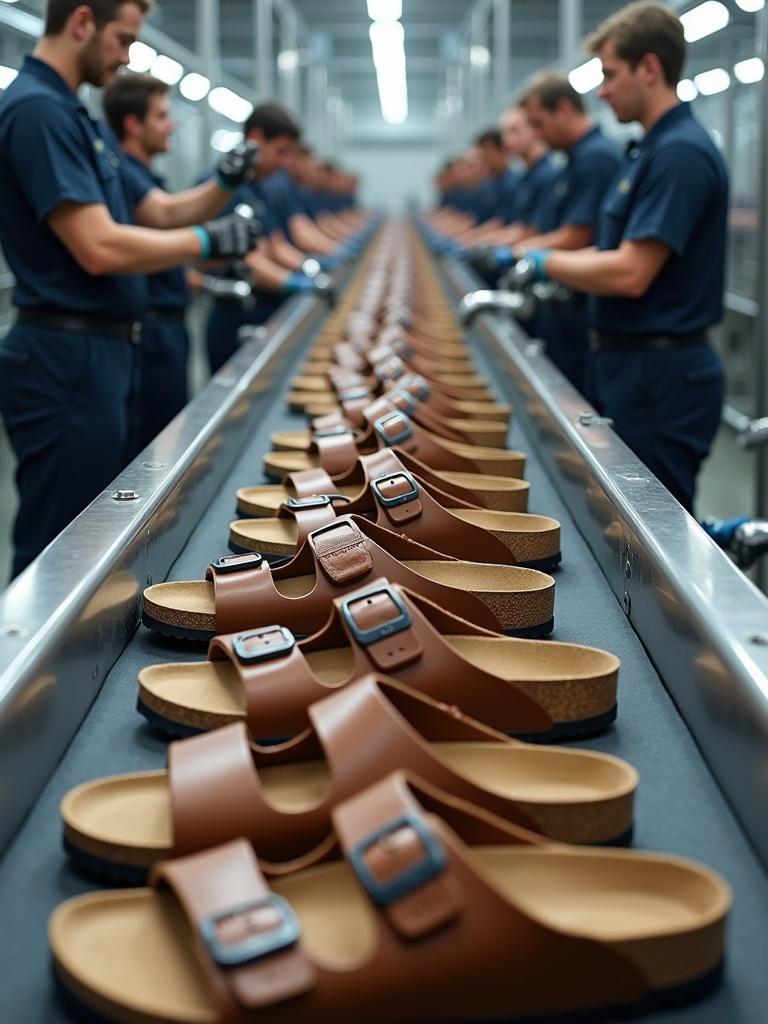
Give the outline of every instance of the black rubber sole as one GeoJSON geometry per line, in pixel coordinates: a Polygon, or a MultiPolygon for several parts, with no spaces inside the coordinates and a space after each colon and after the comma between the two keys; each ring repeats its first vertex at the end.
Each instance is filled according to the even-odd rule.
{"type": "MultiPolygon", "coordinates": [[[[631,1003],[583,1010],[520,1016],[504,1016],[463,1021],[462,1024],[615,1024],[636,1019],[660,1011],[678,1008],[700,1000],[713,993],[721,980],[724,968],[722,962],[712,971],[701,977],[677,986],[655,991],[642,999],[631,1003]]],[[[70,991],[54,969],[57,997],[64,1008],[80,1024],[115,1024],[115,1018],[107,1018],[91,1008],[70,991]]],[[[399,1019],[391,1024],[421,1024],[421,1022],[399,1019]]]]}
{"type": "MultiPolygon", "coordinates": [[[[171,739],[185,739],[200,735],[208,731],[184,724],[168,718],[160,714],[146,705],[139,695],[136,706],[137,711],[142,715],[153,730],[171,739]]],[[[291,737],[281,738],[261,738],[256,741],[260,746],[275,746],[286,742],[291,737]]]]}
{"type": "Polygon", "coordinates": [[[209,631],[177,626],[155,618],[143,609],[142,614],[142,624],[148,629],[154,633],[177,640],[182,640],[197,644],[208,644],[214,634],[209,631]]]}
{"type": "Polygon", "coordinates": [[[62,841],[63,848],[73,866],[80,872],[88,877],[120,887],[142,886],[147,884],[149,868],[118,863],[95,856],[80,849],[69,841],[64,834],[62,841]]]}
{"type": "Polygon", "coordinates": [[[549,743],[571,739],[583,739],[600,734],[608,730],[616,720],[617,714],[617,703],[612,708],[598,715],[583,719],[564,722],[556,722],[551,729],[545,732],[537,733],[524,732],[518,733],[512,732],[508,734],[514,738],[532,743],[549,743]]]}
{"type": "Polygon", "coordinates": [[[528,627],[523,627],[516,629],[512,629],[504,630],[504,635],[515,638],[540,639],[548,637],[554,631],[554,617],[543,623],[528,627]]]}

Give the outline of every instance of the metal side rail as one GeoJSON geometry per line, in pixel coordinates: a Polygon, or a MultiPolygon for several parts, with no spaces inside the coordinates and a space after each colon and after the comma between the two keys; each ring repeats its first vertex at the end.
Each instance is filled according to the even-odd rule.
{"type": "Polygon", "coordinates": [[[307,295],[289,300],[269,321],[264,338],[246,343],[186,408],[124,472],[0,595],[0,853],[6,846],[83,721],[106,676],[138,625],[142,588],[163,579],[269,404],[296,348],[328,313],[328,303],[307,295]]]}
{"type": "MultiPolygon", "coordinates": [[[[544,355],[542,349],[508,318],[483,312],[473,322],[473,331],[479,337],[531,438],[541,461],[635,630],[763,863],[768,861],[768,601],[723,553],[544,355]]],[[[455,261],[444,261],[441,269],[448,292],[457,301],[480,285],[477,279],[455,261]]]]}

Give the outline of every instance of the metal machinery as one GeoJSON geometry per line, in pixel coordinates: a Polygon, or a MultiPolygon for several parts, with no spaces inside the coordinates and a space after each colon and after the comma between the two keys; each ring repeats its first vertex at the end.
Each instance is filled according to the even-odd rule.
{"type": "MultiPolygon", "coordinates": [[[[721,871],[736,891],[723,986],[706,1001],[650,1018],[682,1024],[761,1024],[768,1005],[768,815],[768,603],[622,444],[507,315],[478,309],[472,325],[477,363],[516,410],[511,445],[529,451],[533,511],[551,514],[563,523],[564,564],[559,573],[555,638],[597,644],[622,657],[618,724],[611,734],[586,743],[624,756],[638,767],[641,778],[635,844],[695,856],[721,871]]],[[[284,409],[283,386],[328,311],[316,298],[293,299],[270,322],[265,337],[248,342],[186,410],[43,554],[0,598],[0,972],[0,1020],[15,1024],[62,1024],[69,1019],[54,997],[45,944],[46,919],[58,901],[90,886],[66,865],[60,847],[59,799],[72,784],[104,774],[163,765],[165,749],[133,712],[137,669],[152,661],[189,658],[189,652],[160,645],[137,624],[142,590],[152,580],[198,578],[209,561],[224,552],[236,486],[258,481],[270,431],[298,421],[284,409]]],[[[478,284],[458,265],[436,267],[453,305],[478,284]]]]}

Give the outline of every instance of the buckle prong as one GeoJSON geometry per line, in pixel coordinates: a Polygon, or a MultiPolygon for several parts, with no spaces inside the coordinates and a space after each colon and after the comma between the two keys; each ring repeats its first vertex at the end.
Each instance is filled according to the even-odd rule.
{"type": "Polygon", "coordinates": [[[205,947],[216,964],[227,968],[238,967],[294,946],[300,938],[301,928],[298,918],[288,901],[274,893],[261,899],[241,904],[227,910],[204,917],[199,924],[200,936],[205,947]],[[272,910],[279,919],[275,927],[232,944],[222,942],[218,934],[218,926],[225,921],[254,913],[263,910],[272,910]]]}
{"type": "Polygon", "coordinates": [[[270,626],[254,629],[240,633],[232,639],[232,648],[238,660],[243,664],[248,665],[271,659],[280,655],[288,653],[293,650],[296,642],[293,633],[287,627],[279,626],[270,626]],[[271,635],[276,633],[280,638],[273,644],[266,642],[262,647],[254,649],[248,646],[249,641],[271,635]]]}
{"type": "Polygon", "coordinates": [[[358,643],[362,646],[368,646],[380,640],[408,629],[412,624],[412,618],[408,609],[400,595],[388,584],[381,584],[363,592],[358,592],[344,599],[341,603],[341,615],[358,643]],[[361,628],[357,623],[351,610],[353,605],[370,599],[381,594],[386,595],[396,607],[398,614],[392,619],[382,624],[366,629],[361,628]]]}
{"type": "MultiPolygon", "coordinates": [[[[353,847],[348,857],[359,879],[371,898],[377,905],[385,906],[397,901],[441,874],[447,866],[447,855],[441,842],[428,827],[422,816],[414,812],[406,812],[401,816],[367,836],[353,847]],[[365,859],[367,853],[378,844],[391,843],[396,833],[405,828],[411,829],[419,839],[424,850],[424,858],[383,882],[374,874],[365,859]]],[[[383,849],[387,852],[386,844],[383,849]]]]}

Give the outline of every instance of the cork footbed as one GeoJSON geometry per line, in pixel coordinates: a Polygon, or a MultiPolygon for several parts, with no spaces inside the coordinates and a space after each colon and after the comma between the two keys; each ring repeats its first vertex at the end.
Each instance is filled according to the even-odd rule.
{"type": "MultiPolygon", "coordinates": [[[[632,825],[632,797],[638,782],[636,771],[627,763],[606,755],[552,747],[511,744],[507,747],[485,742],[431,743],[432,749],[454,772],[486,790],[517,802],[532,820],[537,831],[559,841],[592,844],[609,841],[628,833],[632,825]]],[[[61,810],[67,841],[80,850],[99,859],[135,866],[149,866],[159,859],[173,855],[173,825],[168,775],[164,770],[115,776],[85,783],[71,790],[62,801],[61,810]]],[[[266,802],[277,810],[288,815],[305,813],[325,801],[333,780],[324,760],[259,769],[259,777],[266,802]]]]}
{"type": "MultiPolygon", "coordinates": [[[[435,475],[448,483],[461,487],[472,493],[476,501],[486,508],[503,512],[523,512],[527,511],[530,488],[529,482],[517,478],[480,474],[444,471],[436,471],[435,475]]],[[[282,484],[253,486],[237,489],[237,506],[240,514],[261,517],[273,517],[288,497],[296,496],[293,488],[282,484]]],[[[360,493],[360,486],[334,486],[336,492],[353,499],[360,493]]]]}
{"type": "MultiPolygon", "coordinates": [[[[512,410],[510,406],[487,402],[475,402],[455,401],[454,404],[458,413],[466,419],[476,419],[500,423],[510,427],[512,420],[512,410]]],[[[317,398],[307,403],[306,393],[295,393],[302,396],[300,404],[309,417],[317,417],[341,411],[341,407],[333,397],[317,398]]],[[[293,396],[289,394],[289,405],[293,400],[293,396]]]]}
{"type": "MultiPolygon", "coordinates": [[[[503,542],[519,562],[532,562],[556,555],[560,546],[560,527],[556,520],[541,516],[483,510],[447,508],[459,520],[487,530],[503,542]]],[[[229,528],[230,542],[243,548],[268,554],[291,556],[296,553],[298,529],[295,520],[279,518],[251,518],[232,521],[229,528]]]]}
{"type": "MultiPolygon", "coordinates": [[[[451,418],[445,420],[446,425],[451,429],[461,432],[471,439],[472,444],[499,448],[506,445],[508,430],[505,425],[488,421],[451,418]]],[[[312,438],[311,431],[307,430],[281,430],[273,433],[270,437],[270,441],[274,450],[285,450],[306,451],[310,446],[312,438]]]]}
{"type": "MultiPolygon", "coordinates": [[[[474,374],[475,368],[472,358],[466,353],[451,355],[436,353],[429,359],[430,364],[429,369],[430,374],[474,374]]],[[[342,368],[339,364],[326,360],[311,359],[299,367],[299,375],[310,377],[322,376],[330,371],[342,368]]]]}
{"type": "MultiPolygon", "coordinates": [[[[520,567],[460,561],[408,560],[401,564],[423,578],[478,596],[490,608],[504,629],[519,629],[536,626],[552,619],[554,612],[554,580],[544,573],[520,567]]],[[[155,619],[180,628],[215,632],[215,604],[213,583],[205,581],[159,583],[144,590],[144,610],[155,619]]],[[[276,590],[285,598],[300,599],[311,592],[315,585],[315,575],[303,575],[275,581],[276,590]]],[[[253,626],[270,625],[271,621],[267,622],[254,621],[253,626]]]]}
{"type": "MultiPolygon", "coordinates": [[[[441,383],[455,389],[461,389],[465,398],[472,398],[485,397],[488,390],[488,381],[466,373],[439,373],[430,378],[439,389],[441,383]],[[484,393],[480,396],[474,393],[480,391],[484,393]]],[[[291,385],[295,390],[319,393],[335,393],[332,387],[325,375],[298,375],[291,379],[291,385]]]]}
{"type": "MultiPolygon", "coordinates": [[[[447,635],[442,638],[461,658],[529,696],[546,711],[554,723],[571,723],[603,717],[616,706],[619,664],[617,657],[607,652],[575,644],[501,637],[474,637],[447,635]]],[[[227,661],[171,663],[145,667],[139,674],[140,701],[164,718],[205,732],[245,719],[246,710],[243,689],[235,668],[227,661]]],[[[352,680],[353,654],[349,647],[307,652],[306,658],[315,677],[332,691],[352,680]]],[[[501,729],[506,723],[499,721],[486,723],[501,729]]]]}
{"type": "MultiPolygon", "coordinates": [[[[702,978],[715,970],[722,959],[724,922],[731,901],[727,885],[710,870],[681,858],[625,851],[548,847],[486,846],[466,850],[476,869],[507,899],[533,919],[558,932],[605,943],[634,963],[654,991],[671,988],[702,978]]],[[[141,889],[85,894],[58,906],[49,923],[49,939],[58,976],[79,1000],[119,1024],[216,1024],[219,1015],[193,951],[189,925],[169,892],[141,889]]],[[[302,923],[302,945],[311,960],[331,971],[354,970],[376,958],[376,912],[347,862],[338,861],[275,880],[271,888],[290,902],[302,923]]],[[[295,1020],[305,1020],[297,999],[295,1020]]],[[[510,987],[510,1003],[514,1007],[514,986],[510,987]]],[[[595,997],[599,1000],[599,977],[595,997]]]]}
{"type": "MultiPolygon", "coordinates": [[[[481,474],[497,475],[520,478],[524,475],[526,457],[524,453],[505,449],[476,446],[448,440],[429,434],[439,443],[450,452],[470,460],[481,474]]],[[[319,456],[303,451],[278,451],[264,454],[264,465],[266,473],[281,478],[290,473],[313,468],[321,468],[319,456]]]]}

